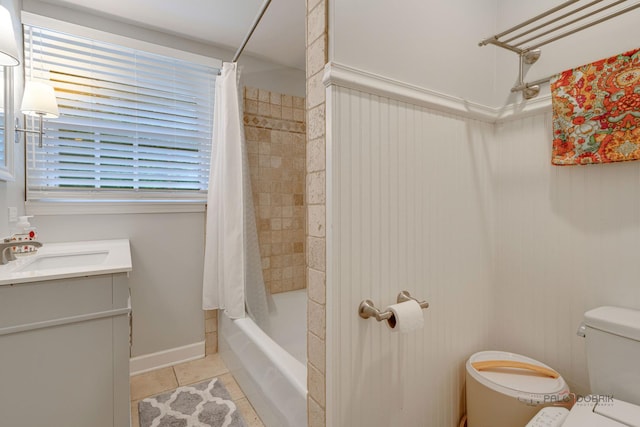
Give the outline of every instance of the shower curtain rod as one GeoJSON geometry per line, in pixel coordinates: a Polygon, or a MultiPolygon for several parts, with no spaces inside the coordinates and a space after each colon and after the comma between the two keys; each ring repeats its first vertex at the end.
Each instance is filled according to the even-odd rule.
{"type": "Polygon", "coordinates": [[[250,38],[257,27],[259,23],[266,11],[268,7],[272,0],[265,0],[258,14],[254,20],[252,25],[239,48],[237,50],[231,62],[237,62],[250,38]]]}

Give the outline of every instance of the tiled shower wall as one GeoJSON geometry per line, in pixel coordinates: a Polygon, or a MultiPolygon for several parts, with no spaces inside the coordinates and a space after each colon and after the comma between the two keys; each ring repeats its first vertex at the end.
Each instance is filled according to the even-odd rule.
{"type": "Polygon", "coordinates": [[[265,285],[270,294],[306,288],[305,259],[305,203],[304,196],[306,147],[305,99],[245,86],[244,95],[244,121],[259,241],[265,285]]]}

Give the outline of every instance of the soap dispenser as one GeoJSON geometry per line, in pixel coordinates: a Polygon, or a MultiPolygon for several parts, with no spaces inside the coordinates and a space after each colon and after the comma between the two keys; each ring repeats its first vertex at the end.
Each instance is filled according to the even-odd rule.
{"type": "Polygon", "coordinates": [[[35,241],[37,237],[36,230],[29,222],[29,218],[34,216],[19,216],[18,221],[15,226],[16,230],[14,234],[11,236],[10,241],[15,242],[17,246],[11,247],[15,255],[27,255],[35,253],[37,249],[34,245],[29,245],[28,241],[35,241]]]}
{"type": "Polygon", "coordinates": [[[20,237],[22,241],[23,240],[36,240],[36,231],[34,226],[33,228],[29,221],[29,218],[33,218],[33,216],[19,216],[16,225],[17,231],[16,235],[20,237]]]}

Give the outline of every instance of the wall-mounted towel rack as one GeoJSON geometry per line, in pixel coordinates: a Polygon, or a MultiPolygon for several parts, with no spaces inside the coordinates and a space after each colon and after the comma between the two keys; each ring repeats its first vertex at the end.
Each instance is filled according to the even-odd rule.
{"type": "Polygon", "coordinates": [[[519,67],[518,82],[510,91],[515,92],[522,92],[525,99],[531,99],[538,95],[540,89],[540,85],[549,81],[552,76],[527,83],[524,80],[524,64],[532,64],[539,60],[541,47],[636,9],[640,7],[640,1],[627,6],[622,5],[628,0],[614,0],[609,2],[602,0],[583,1],[579,0],[567,0],[559,5],[531,18],[500,33],[479,42],[479,46],[484,46],[490,44],[512,51],[519,55],[519,67]],[[616,10],[616,6],[621,6],[616,10]]]}

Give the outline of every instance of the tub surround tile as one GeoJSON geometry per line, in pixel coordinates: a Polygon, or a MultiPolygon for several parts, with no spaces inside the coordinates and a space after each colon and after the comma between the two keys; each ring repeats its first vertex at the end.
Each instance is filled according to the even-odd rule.
{"type": "Polygon", "coordinates": [[[311,300],[308,300],[308,323],[307,325],[308,331],[314,334],[319,338],[323,340],[325,339],[325,306],[317,303],[311,300]]]}
{"type": "Polygon", "coordinates": [[[305,110],[302,108],[294,108],[293,113],[293,120],[296,122],[304,122],[305,120],[305,110]]]}
{"type": "Polygon", "coordinates": [[[251,100],[258,100],[258,92],[259,92],[257,88],[249,87],[245,87],[245,98],[251,100]]]}
{"type": "Polygon", "coordinates": [[[312,365],[308,365],[307,377],[308,391],[310,397],[318,403],[321,407],[325,407],[325,375],[312,365]]]}
{"type": "Polygon", "coordinates": [[[270,103],[274,105],[281,106],[282,104],[282,95],[278,93],[272,92],[271,91],[270,103]]]}
{"type": "Polygon", "coordinates": [[[316,7],[313,8],[309,13],[307,19],[307,43],[315,41],[316,39],[324,34],[326,29],[326,9],[325,0],[321,0],[316,7]]]}
{"type": "Polygon", "coordinates": [[[308,116],[307,123],[308,131],[307,136],[309,140],[325,136],[325,104],[323,103],[306,112],[308,116]]]}
{"type": "Polygon", "coordinates": [[[266,90],[260,89],[258,89],[258,95],[259,93],[258,100],[261,102],[268,103],[266,104],[270,103],[271,97],[271,92],[266,90]]]}
{"type": "Polygon", "coordinates": [[[307,359],[308,375],[308,427],[326,427],[326,393],[325,378],[326,346],[325,340],[326,318],[326,207],[326,179],[325,175],[326,163],[326,138],[326,90],[322,82],[323,71],[328,58],[327,0],[307,0],[306,73],[307,77],[306,90],[307,144],[306,159],[305,200],[307,204],[306,255],[308,310],[307,359]]]}
{"type": "Polygon", "coordinates": [[[307,49],[306,67],[307,77],[310,77],[317,74],[322,74],[319,72],[323,71],[326,60],[326,45],[324,37],[320,37],[312,42],[307,49]]]}
{"type": "Polygon", "coordinates": [[[293,109],[292,107],[288,107],[282,106],[281,115],[282,113],[282,119],[285,120],[293,121],[294,119],[293,113],[293,109]]]}
{"type": "Polygon", "coordinates": [[[324,85],[322,81],[323,77],[322,73],[318,73],[311,77],[307,81],[307,107],[310,108],[321,105],[325,99],[325,89],[324,85]]]}
{"type": "Polygon", "coordinates": [[[207,356],[212,354],[217,353],[218,348],[217,337],[217,318],[218,310],[204,310],[205,334],[205,355],[207,356]]]}
{"type": "Polygon", "coordinates": [[[308,276],[307,280],[308,288],[308,298],[311,300],[324,305],[326,301],[325,290],[326,292],[325,283],[325,274],[324,272],[309,268],[307,271],[308,276]]]}
{"type": "Polygon", "coordinates": [[[305,217],[306,213],[304,203],[306,151],[306,127],[304,110],[305,98],[297,97],[245,87],[245,113],[243,118],[248,147],[254,205],[257,215],[257,225],[264,280],[267,290],[271,293],[285,292],[306,287],[305,262],[305,217]],[[247,106],[255,100],[248,98],[249,94],[258,97],[257,111],[247,106]]]}
{"type": "Polygon", "coordinates": [[[325,220],[326,214],[324,205],[310,205],[308,208],[308,235],[314,237],[325,237],[325,220]]]}
{"type": "Polygon", "coordinates": [[[325,171],[320,171],[307,174],[307,201],[309,205],[313,205],[317,204],[324,205],[325,203],[325,171]]]}
{"type": "Polygon", "coordinates": [[[325,170],[325,137],[321,137],[310,141],[307,145],[307,156],[306,163],[307,173],[316,172],[325,170]]]}
{"type": "Polygon", "coordinates": [[[168,367],[133,376],[130,380],[131,398],[133,400],[138,400],[176,388],[178,383],[172,367],[168,367]]]}
{"type": "Polygon", "coordinates": [[[301,109],[304,110],[305,108],[305,98],[303,97],[293,96],[293,107],[297,109],[301,109]]]}
{"type": "Polygon", "coordinates": [[[307,263],[308,267],[317,270],[321,271],[325,271],[325,238],[307,237],[307,263]]]}
{"type": "Polygon", "coordinates": [[[326,354],[325,341],[312,333],[307,333],[307,354],[308,362],[318,369],[318,371],[325,374],[325,360],[326,354]]]}
{"type": "Polygon", "coordinates": [[[213,318],[205,319],[205,331],[206,333],[211,332],[216,332],[217,330],[217,317],[211,317],[213,318]]]}
{"type": "Polygon", "coordinates": [[[325,415],[325,411],[323,407],[317,402],[313,398],[309,397],[308,400],[308,427],[324,427],[326,424],[325,415]]]}
{"type": "Polygon", "coordinates": [[[212,355],[218,352],[218,333],[216,332],[208,332],[210,333],[205,333],[205,355],[207,356],[212,355]]]}

